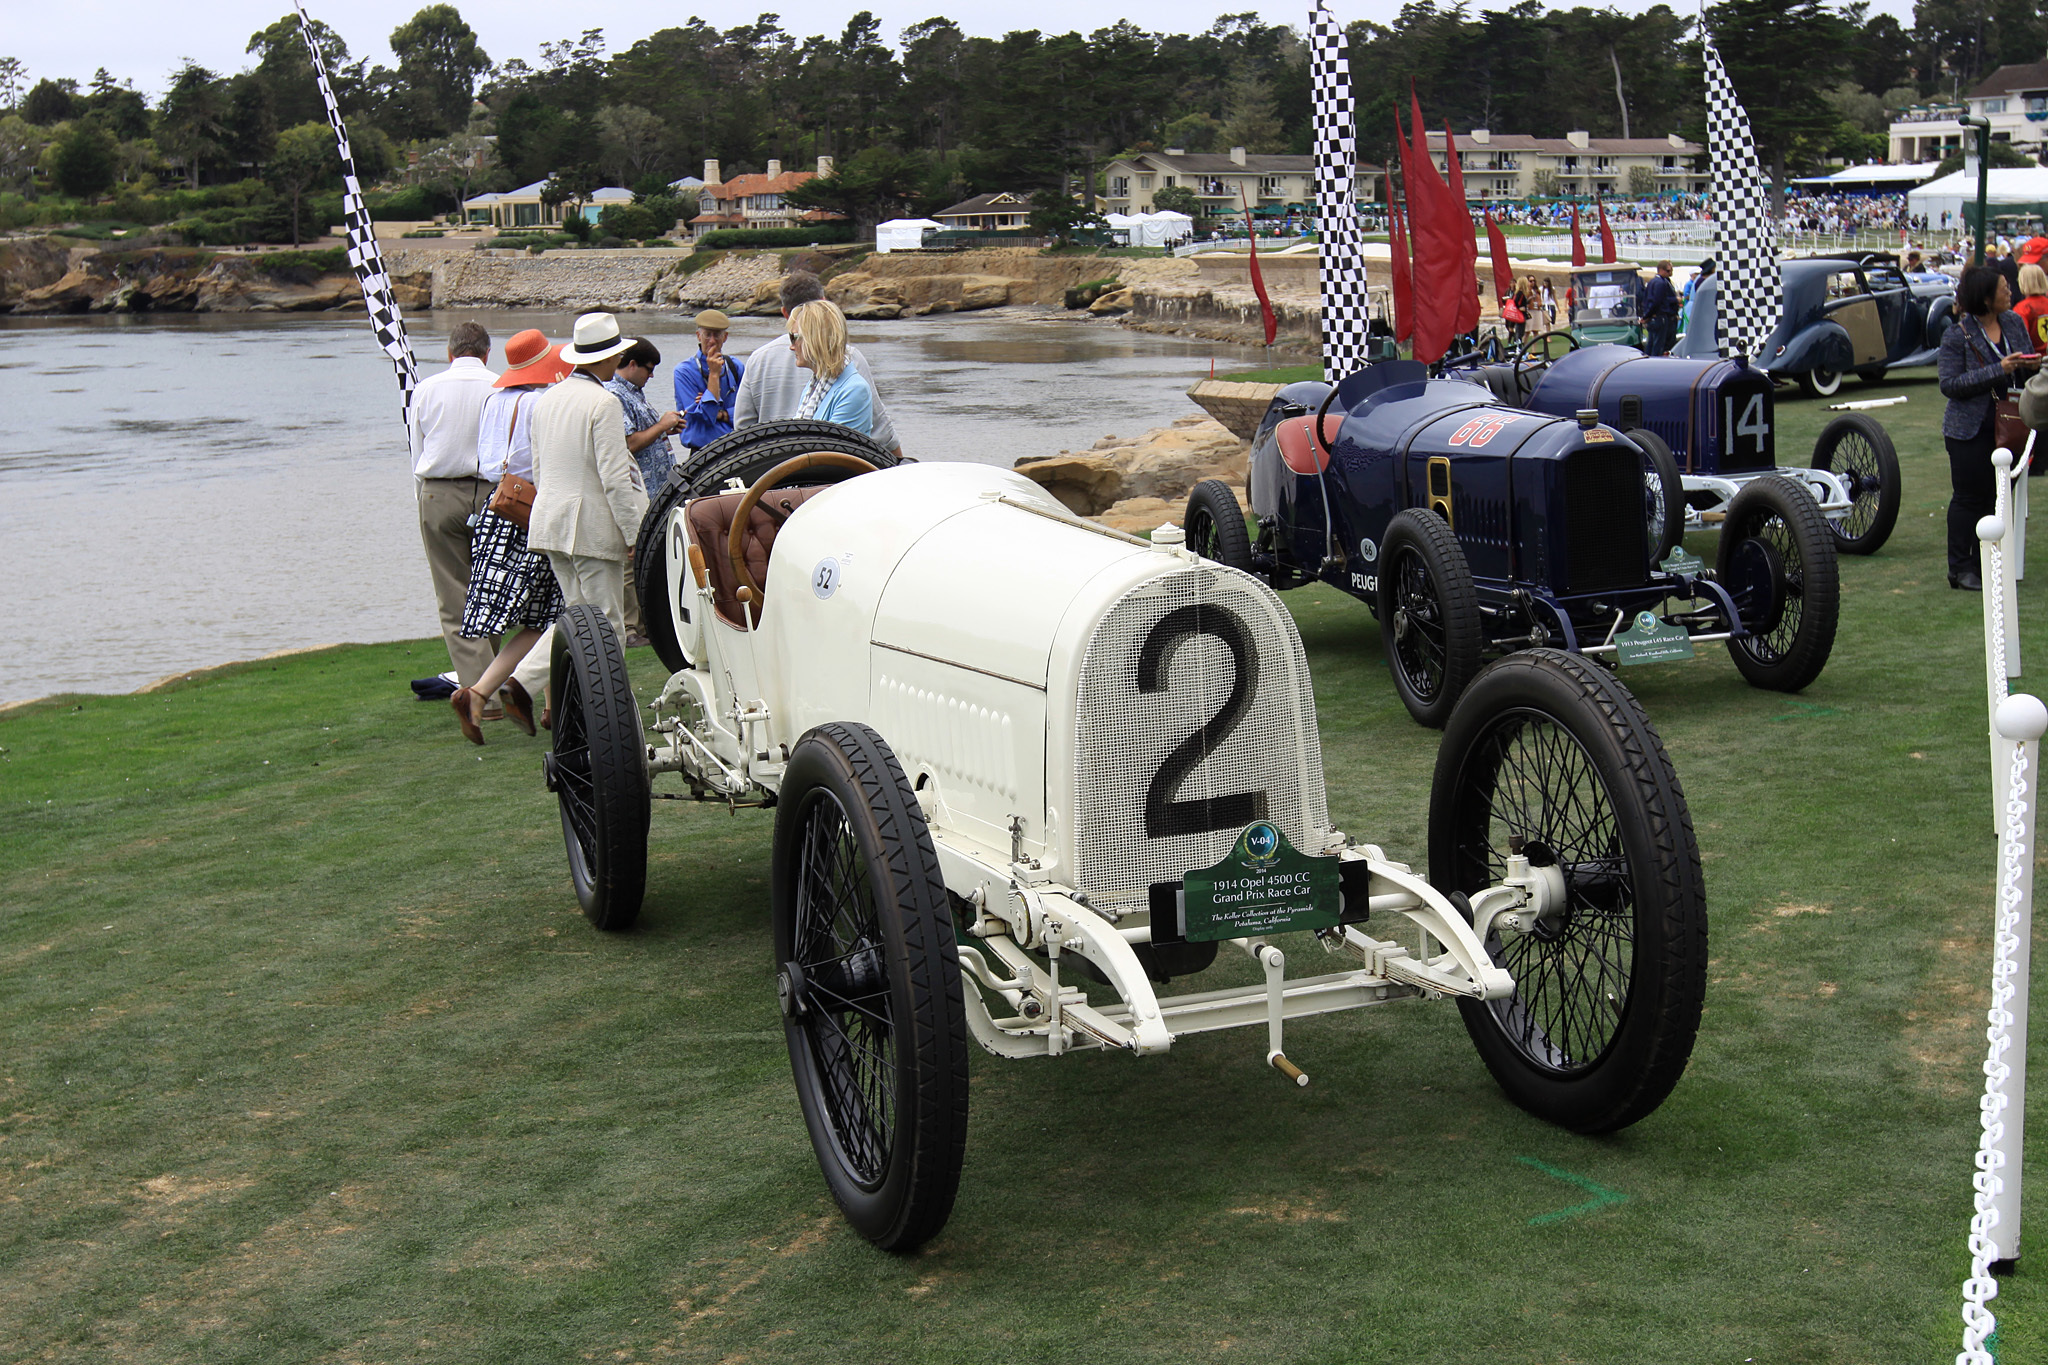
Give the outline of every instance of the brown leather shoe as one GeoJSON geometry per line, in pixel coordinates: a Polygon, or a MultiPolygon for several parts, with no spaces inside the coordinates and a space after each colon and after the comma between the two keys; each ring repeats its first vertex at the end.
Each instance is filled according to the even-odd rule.
{"type": "Polygon", "coordinates": [[[474,744],[482,746],[485,740],[473,714],[471,703],[476,694],[464,686],[450,696],[450,704],[456,713],[463,735],[474,744]]]}
{"type": "Polygon", "coordinates": [[[516,679],[508,679],[502,692],[504,709],[509,719],[531,737],[536,731],[530,695],[516,679]]]}

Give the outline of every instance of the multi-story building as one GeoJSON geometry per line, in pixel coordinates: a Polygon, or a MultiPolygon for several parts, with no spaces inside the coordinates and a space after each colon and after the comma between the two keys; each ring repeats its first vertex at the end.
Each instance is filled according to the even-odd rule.
{"type": "MultiPolygon", "coordinates": [[[[1191,154],[1177,147],[1110,161],[1106,169],[1102,212],[1130,214],[1152,212],[1157,189],[1182,186],[1195,192],[1206,217],[1240,216],[1247,204],[1263,216],[1277,216],[1290,206],[1305,207],[1314,204],[1313,159],[1305,155],[1252,154],[1238,146],[1223,154],[1191,154]]],[[[1357,169],[1356,185],[1360,203],[1376,199],[1381,168],[1361,163],[1357,169]]]]}
{"type": "Polygon", "coordinates": [[[1967,112],[1988,119],[1992,139],[2038,155],[2048,134],[2048,61],[1998,67],[1956,102],[1915,105],[1903,110],[1889,126],[1889,160],[1893,162],[1935,162],[1964,149],[1964,129],[1958,119],[1967,112]]]}
{"type": "Polygon", "coordinates": [[[833,157],[819,156],[816,171],[784,171],[781,160],[768,160],[765,173],[740,175],[724,182],[717,159],[704,162],[704,182],[699,192],[699,214],[687,222],[693,241],[710,231],[725,228],[789,228],[822,221],[836,221],[841,215],[815,210],[799,210],[786,204],[783,197],[788,191],[815,178],[832,174],[833,157]]]}
{"type": "MultiPolygon", "coordinates": [[[[1546,175],[1554,177],[1553,195],[1635,197],[1644,192],[1659,194],[1705,192],[1710,177],[1699,161],[1707,149],[1675,134],[1662,138],[1593,138],[1584,130],[1569,131],[1562,139],[1495,133],[1482,127],[1456,138],[1467,201],[1518,200],[1537,195],[1546,175]],[[1637,167],[1645,168],[1647,175],[1632,174],[1637,167]]],[[[1433,160],[1439,171],[1446,170],[1445,133],[1433,131],[1427,134],[1433,160]]]]}

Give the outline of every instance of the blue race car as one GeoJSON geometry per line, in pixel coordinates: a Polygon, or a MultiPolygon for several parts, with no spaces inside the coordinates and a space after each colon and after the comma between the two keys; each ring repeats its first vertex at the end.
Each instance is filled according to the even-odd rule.
{"type": "Polygon", "coordinates": [[[1882,424],[1863,412],[1849,412],[1830,422],[1816,442],[1808,468],[1780,465],[1776,456],[1773,377],[1742,359],[1651,357],[1622,344],[1581,347],[1573,336],[1559,332],[1533,337],[1501,364],[1484,364],[1469,356],[1448,361],[1444,375],[1482,385],[1504,404],[1561,417],[1591,408],[1643,449],[1651,504],[1652,561],[1661,561],[1688,527],[1719,524],[1741,487],[1760,476],[1783,475],[1803,483],[1819,504],[1842,552],[1870,555],[1887,540],[1896,523],[1902,495],[1900,469],[1894,445],[1882,424]]]}
{"type": "Polygon", "coordinates": [[[1259,532],[1254,542],[1231,491],[1217,480],[1196,485],[1185,513],[1188,542],[1199,554],[1256,574],[1282,589],[1323,581],[1363,600],[1378,618],[1398,694],[1419,723],[1440,727],[1487,655],[1549,645],[1626,664],[1692,656],[1694,643],[1724,640],[1738,670],[1755,686],[1797,692],[1819,676],[1831,651],[1838,616],[1837,552],[1825,518],[1804,485],[1786,478],[1755,478],[1729,501],[1714,567],[1685,554],[1654,562],[1648,535],[1642,449],[1589,408],[1563,418],[1508,406],[1472,382],[1432,377],[1415,361],[1373,363],[1334,387],[1316,381],[1289,385],[1274,398],[1253,441],[1248,485],[1259,532]]]}

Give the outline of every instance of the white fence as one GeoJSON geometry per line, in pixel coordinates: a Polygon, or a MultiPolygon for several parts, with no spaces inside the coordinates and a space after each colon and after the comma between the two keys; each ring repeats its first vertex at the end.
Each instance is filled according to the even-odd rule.
{"type": "Polygon", "coordinates": [[[1993,955],[1984,1088],[1978,1103],[1981,1133],[1972,1180],[1974,1209],[1968,1241],[1972,1265],[1962,1290],[1963,1347],[1956,1365],[1995,1365],[1989,1345],[1997,1324],[1986,1304],[1998,1295],[1997,1273],[2011,1268],[2019,1253],[2035,826],[2040,787],[2040,739],[2048,730],[2048,708],[2032,695],[2010,692],[2010,681],[2021,673],[2016,586],[2024,574],[2027,472],[2036,439],[2030,434],[2027,453],[2016,466],[2009,450],[1995,451],[1997,498],[1993,514],[1979,521],[1994,827],[1998,843],[1993,955]]]}

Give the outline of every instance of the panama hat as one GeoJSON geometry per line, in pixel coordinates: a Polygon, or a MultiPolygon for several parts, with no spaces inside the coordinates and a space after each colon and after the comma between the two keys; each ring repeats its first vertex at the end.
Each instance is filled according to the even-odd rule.
{"type": "Polygon", "coordinates": [[[527,329],[516,334],[505,344],[505,355],[509,368],[496,381],[494,387],[501,388],[557,382],[571,372],[573,364],[563,359],[558,348],[550,344],[544,334],[536,329],[527,329]]]}
{"type": "Polygon", "coordinates": [[[621,336],[617,318],[610,313],[594,312],[579,316],[574,325],[572,341],[561,348],[562,359],[575,366],[594,364],[624,352],[634,344],[635,339],[621,336]]]}
{"type": "Polygon", "coordinates": [[[729,317],[719,309],[707,309],[696,315],[692,323],[698,329],[722,331],[728,331],[731,325],[729,317]]]}

